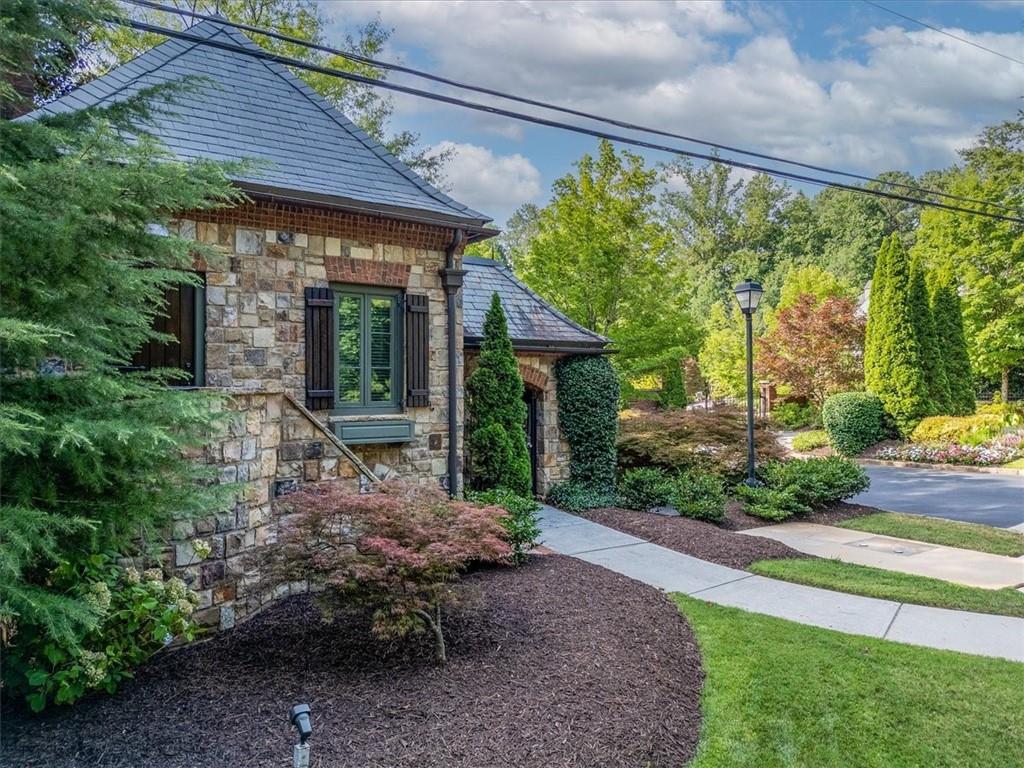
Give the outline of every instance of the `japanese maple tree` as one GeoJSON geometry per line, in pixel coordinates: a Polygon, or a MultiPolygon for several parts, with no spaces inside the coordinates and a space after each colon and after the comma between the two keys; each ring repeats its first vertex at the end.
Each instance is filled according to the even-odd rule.
{"type": "Polygon", "coordinates": [[[277,543],[268,549],[269,566],[267,577],[277,583],[304,581],[323,590],[321,598],[372,609],[374,635],[386,639],[427,632],[433,636],[435,658],[440,664],[447,660],[441,612],[457,598],[451,583],[471,563],[507,560],[512,553],[499,518],[506,514],[502,508],[449,500],[439,489],[399,483],[383,483],[372,493],[347,492],[337,481],[309,485],[278,502],[283,511],[277,543]]]}
{"type": "Polygon", "coordinates": [[[810,294],[803,294],[794,303],[777,312],[775,328],[758,342],[758,368],[762,374],[791,387],[794,395],[806,397],[821,406],[828,395],[841,391],[858,388],[863,383],[863,365],[862,361],[865,321],[856,315],[854,301],[845,297],[831,297],[821,300],[810,294]]]}

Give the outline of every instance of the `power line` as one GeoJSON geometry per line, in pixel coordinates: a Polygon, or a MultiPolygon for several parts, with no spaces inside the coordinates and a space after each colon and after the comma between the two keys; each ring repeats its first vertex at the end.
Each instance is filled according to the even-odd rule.
{"type": "MultiPolygon", "coordinates": [[[[925,200],[895,193],[837,182],[705,153],[701,153],[531,115],[427,91],[311,63],[270,52],[257,46],[245,47],[135,20],[108,16],[108,21],[140,30],[240,54],[253,58],[377,87],[490,114],[568,131],[593,137],[747,170],[793,181],[829,187],[882,198],[1024,224],[1024,218],[956,206],[932,200],[925,200]]],[[[982,203],[987,206],[1000,207],[989,203],[982,203]]]]}
{"type": "Polygon", "coordinates": [[[1024,60],[1018,59],[982,45],[971,40],[954,34],[938,27],[896,11],[871,0],[862,0],[864,3],[890,14],[911,22],[920,26],[934,31],[958,41],[995,55],[1018,64],[1024,65],[1024,60]]]}
{"type": "Polygon", "coordinates": [[[896,189],[953,200],[991,206],[1015,213],[1016,209],[996,203],[952,194],[941,191],[830,168],[736,147],[625,121],[459,81],[402,65],[375,59],[252,25],[228,20],[221,17],[173,7],[149,0],[123,0],[131,4],[195,19],[209,21],[345,58],[352,61],[377,68],[406,74],[453,87],[612,125],[618,127],[682,140],[720,150],[808,169],[823,173],[879,184],[896,189]]]}

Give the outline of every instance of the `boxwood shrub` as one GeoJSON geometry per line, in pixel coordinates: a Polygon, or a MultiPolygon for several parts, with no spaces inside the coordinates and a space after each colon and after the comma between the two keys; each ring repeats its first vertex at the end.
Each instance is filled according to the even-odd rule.
{"type": "Polygon", "coordinates": [[[828,434],[823,430],[810,430],[812,431],[800,432],[793,436],[792,441],[792,446],[795,451],[802,452],[809,451],[828,446],[829,442],[828,434]]]}
{"type": "Polygon", "coordinates": [[[855,456],[888,436],[887,418],[881,400],[875,395],[864,392],[848,392],[830,396],[825,402],[822,415],[824,426],[833,447],[840,453],[846,456],[855,456]]]}
{"type": "Polygon", "coordinates": [[[689,471],[682,473],[672,481],[671,488],[668,498],[669,504],[675,508],[680,515],[702,521],[717,522],[724,518],[726,499],[724,481],[716,475],[698,471],[689,471]]]}
{"type": "Polygon", "coordinates": [[[626,471],[619,485],[619,504],[626,508],[645,512],[653,507],[667,505],[672,489],[672,480],[664,470],[658,467],[643,467],[626,471]]]}

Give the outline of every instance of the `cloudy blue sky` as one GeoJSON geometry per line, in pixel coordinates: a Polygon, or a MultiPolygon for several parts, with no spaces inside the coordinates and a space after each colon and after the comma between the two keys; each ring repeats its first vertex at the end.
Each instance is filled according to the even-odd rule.
{"type": "MultiPolygon", "coordinates": [[[[795,2],[512,2],[402,2],[368,0],[321,3],[331,21],[330,42],[341,42],[345,31],[378,15],[394,32],[384,57],[458,79],[695,136],[872,175],[890,168],[917,172],[950,164],[982,126],[1010,118],[1024,105],[1024,66],[908,22],[857,0],[802,0],[795,2]]],[[[526,125],[409,97],[395,97],[394,127],[414,129],[429,146],[455,148],[455,156],[447,168],[447,184],[456,198],[493,216],[499,225],[523,202],[544,203],[554,179],[570,170],[573,160],[596,146],[594,140],[543,127],[526,125]]],[[[881,0],[881,4],[1018,59],[1024,59],[1024,1],[964,2],[881,0]]],[[[432,88],[418,80],[395,76],[396,81],[432,88]]]]}

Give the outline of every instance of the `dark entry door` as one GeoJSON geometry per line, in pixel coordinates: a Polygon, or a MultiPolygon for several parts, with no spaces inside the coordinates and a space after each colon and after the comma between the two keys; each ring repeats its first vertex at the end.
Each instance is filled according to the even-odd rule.
{"type": "Polygon", "coordinates": [[[537,436],[538,428],[538,404],[536,391],[528,387],[524,391],[523,399],[527,407],[527,416],[524,426],[530,459],[532,490],[536,493],[537,485],[538,440],[537,436]]]}

